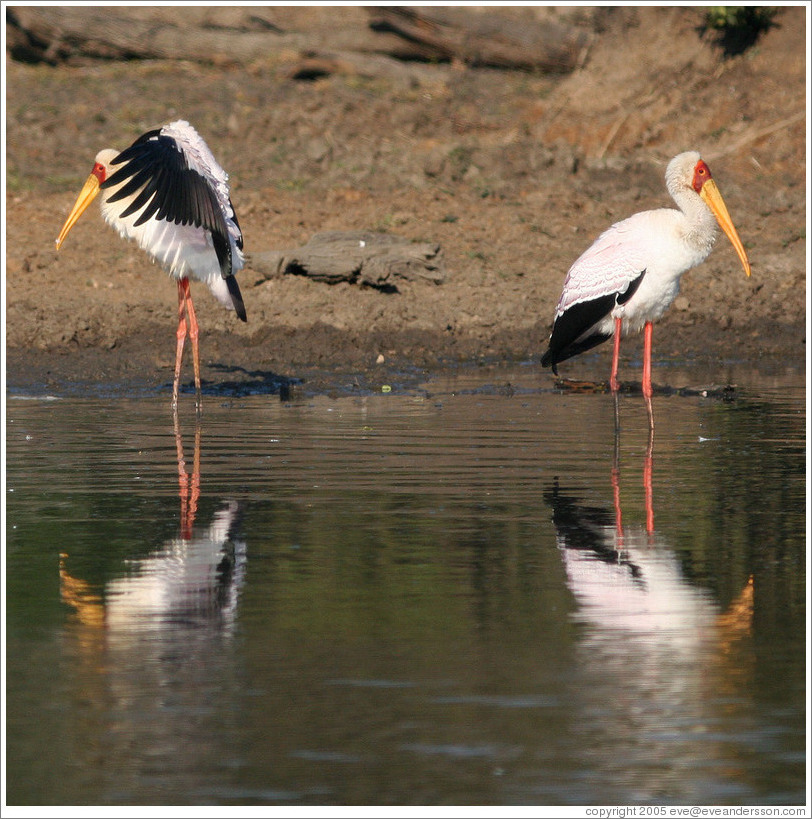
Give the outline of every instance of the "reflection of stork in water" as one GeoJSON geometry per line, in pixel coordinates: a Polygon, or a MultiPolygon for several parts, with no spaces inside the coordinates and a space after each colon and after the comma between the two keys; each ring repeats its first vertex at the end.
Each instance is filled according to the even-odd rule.
{"type": "MultiPolygon", "coordinates": [[[[575,496],[562,491],[557,480],[543,496],[551,508],[558,541],[572,590],[583,607],[604,610],[598,620],[607,627],[620,621],[628,621],[628,615],[646,612],[653,618],[652,623],[662,618],[674,619],[673,628],[686,630],[691,622],[706,620],[714,607],[707,595],[687,582],[672,550],[663,544],[654,528],[653,489],[653,434],[650,430],[643,462],[643,482],[645,505],[645,526],[624,527],[620,497],[620,466],[618,436],[616,431],[614,456],[610,475],[613,494],[613,509],[585,505],[575,496]]],[[[740,594],[752,602],[752,578],[740,594]]],[[[636,627],[646,628],[646,618],[636,621],[636,627]]]]}
{"type": "MultiPolygon", "coordinates": [[[[579,606],[579,619],[594,624],[602,630],[636,632],[652,639],[662,631],[667,631],[666,643],[678,638],[703,642],[708,630],[713,629],[719,613],[709,594],[688,582],[673,551],[649,528],[623,526],[619,514],[604,507],[584,505],[576,496],[565,493],[557,484],[545,493],[545,499],[553,511],[553,520],[570,587],[579,606]]],[[[741,594],[752,602],[752,581],[741,594]]]]}
{"type": "Polygon", "coordinates": [[[235,615],[238,592],[242,585],[245,568],[245,545],[234,537],[239,518],[239,505],[234,501],[229,501],[215,513],[209,526],[205,530],[195,526],[200,494],[200,425],[196,425],[192,474],[188,474],[176,412],[174,428],[177,457],[180,504],[180,534],[146,557],[129,562],[127,575],[108,581],[103,596],[93,592],[87,584],[69,574],[66,563],[67,555],[60,556],[60,575],[63,600],[75,608],[83,622],[103,624],[109,629],[161,628],[180,619],[190,618],[201,624],[231,626],[235,615]]]}
{"type": "Polygon", "coordinates": [[[620,503],[620,471],[617,454],[612,467],[613,506],[588,505],[556,482],[543,495],[549,505],[568,584],[577,604],[575,619],[582,629],[578,642],[580,678],[572,681],[576,729],[584,735],[581,744],[597,777],[604,774],[608,801],[620,803],[633,799],[670,799],[687,802],[706,802],[705,781],[715,775],[708,765],[714,758],[731,759],[724,737],[747,734],[743,727],[751,717],[741,675],[748,668],[746,643],[739,639],[749,634],[753,615],[753,583],[751,578],[724,614],[710,593],[689,582],[673,550],[654,529],[651,438],[643,462],[646,525],[622,523],[620,503]],[[708,727],[734,723],[731,734],[708,727]]]}
{"type": "Polygon", "coordinates": [[[77,678],[71,685],[82,694],[75,711],[65,718],[82,720],[81,736],[96,735],[104,750],[101,758],[98,744],[74,747],[76,771],[92,771],[117,801],[143,800],[146,781],[152,792],[170,794],[198,779],[201,771],[222,769],[223,753],[238,745],[238,727],[230,712],[214,707],[217,701],[231,699],[241,683],[233,649],[239,597],[246,572],[246,544],[237,538],[240,511],[236,501],[226,501],[213,515],[209,526],[198,526],[200,489],[200,430],[197,426],[191,474],[188,470],[177,422],[175,432],[180,500],[179,532],[147,555],[126,562],[118,576],[99,587],[69,574],[67,555],[60,560],[61,599],[76,611],[65,623],[65,639],[74,642],[79,663],[66,671],[77,678]]]}

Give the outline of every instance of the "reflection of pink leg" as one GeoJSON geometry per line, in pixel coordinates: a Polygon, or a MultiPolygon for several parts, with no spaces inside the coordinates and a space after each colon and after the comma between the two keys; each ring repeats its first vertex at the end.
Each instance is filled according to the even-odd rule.
{"type": "Polygon", "coordinates": [[[652,486],[653,462],[653,426],[650,430],[649,439],[643,466],[643,478],[645,498],[646,520],[646,529],[648,534],[654,534],[653,489],[652,486]]]}
{"type": "Polygon", "coordinates": [[[622,513],[620,499],[620,468],[619,415],[618,396],[616,391],[613,395],[614,409],[614,448],[611,473],[611,481],[613,493],[617,542],[618,542],[618,549],[622,547],[623,539],[622,513]]]}
{"type": "Polygon", "coordinates": [[[654,420],[653,415],[652,400],[650,396],[645,396],[644,400],[645,400],[649,424],[649,428],[650,434],[653,434],[654,428],[654,420]]]}
{"type": "Polygon", "coordinates": [[[191,540],[200,492],[200,446],[201,432],[200,425],[196,425],[193,464],[193,472],[190,480],[186,467],[179,424],[178,413],[174,412],[174,431],[176,446],[178,469],[180,508],[181,538],[185,540],[191,540]]]}
{"type": "Polygon", "coordinates": [[[179,390],[179,385],[184,344],[187,331],[185,309],[186,304],[185,291],[183,285],[184,280],[178,280],[178,319],[177,336],[176,359],[173,386],[173,393],[172,406],[177,409],[179,390]]]}
{"type": "Polygon", "coordinates": [[[651,359],[653,331],[653,325],[650,321],[645,323],[644,330],[644,354],[642,391],[644,396],[649,398],[653,395],[651,380],[651,359]]]}
{"type": "Polygon", "coordinates": [[[193,471],[189,501],[188,524],[190,535],[194,524],[200,492],[200,456],[201,428],[199,423],[196,424],[193,464],[193,471]]]}
{"type": "Polygon", "coordinates": [[[615,318],[615,328],[612,366],[610,380],[610,388],[614,393],[619,389],[617,378],[622,321],[621,317],[615,318]]]}
{"type": "Polygon", "coordinates": [[[623,536],[622,513],[620,499],[619,472],[619,466],[616,462],[613,466],[611,473],[611,477],[613,493],[618,549],[622,548],[623,542],[623,536]]]}
{"type": "Polygon", "coordinates": [[[189,479],[186,469],[181,435],[180,432],[178,415],[176,410],[173,419],[177,458],[179,487],[180,507],[181,537],[186,540],[191,538],[191,528],[188,524],[188,513],[189,479]]]}

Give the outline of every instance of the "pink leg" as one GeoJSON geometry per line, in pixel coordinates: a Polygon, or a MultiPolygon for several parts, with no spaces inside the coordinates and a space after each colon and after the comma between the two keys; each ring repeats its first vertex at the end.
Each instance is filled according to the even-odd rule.
{"type": "Polygon", "coordinates": [[[619,387],[617,377],[622,320],[619,316],[615,321],[614,344],[612,366],[610,380],[610,388],[613,392],[617,392],[619,387]]]}
{"type": "Polygon", "coordinates": [[[653,394],[651,380],[651,355],[652,349],[653,327],[652,322],[646,322],[644,328],[644,352],[643,375],[642,388],[643,394],[646,398],[650,398],[653,394]]]}
{"type": "Polygon", "coordinates": [[[189,287],[185,279],[178,281],[178,319],[177,336],[176,359],[173,386],[173,392],[172,405],[176,410],[178,402],[179,385],[184,344],[187,332],[185,308],[186,304],[186,291],[183,286],[184,281],[189,287]]]}
{"type": "Polygon", "coordinates": [[[199,411],[202,406],[199,355],[199,348],[198,344],[199,330],[193,303],[188,279],[183,279],[188,317],[189,321],[189,334],[192,345],[194,371],[196,394],[196,406],[199,411]]]}

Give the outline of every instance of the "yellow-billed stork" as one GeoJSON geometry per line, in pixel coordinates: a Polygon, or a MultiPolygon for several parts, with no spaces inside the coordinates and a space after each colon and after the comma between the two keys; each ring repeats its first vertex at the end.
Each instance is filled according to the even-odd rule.
{"type": "Polygon", "coordinates": [[[617,375],[620,337],[644,330],[643,394],[650,399],[652,394],[651,371],[652,323],[660,318],[678,295],[681,275],[706,259],[715,243],[717,222],[731,241],[749,277],[750,267],[747,255],[709,168],[697,152],[684,152],[672,159],[665,170],[666,187],[680,210],[666,208],[638,213],[610,227],[577,259],[568,272],[557,308],[549,346],[541,360],[543,366],[551,366],[555,375],[560,362],[592,348],[614,336],[614,349],[610,382],[612,392],[618,389],[617,375]]]}
{"type": "Polygon", "coordinates": [[[248,320],[235,274],[244,266],[242,233],[230,198],[228,177],[196,130],[187,121],[179,120],[144,134],[122,152],[106,148],[97,154],[93,168],[56,241],[57,251],[75,223],[100,192],[102,217],[126,239],[133,239],[178,281],[178,319],[176,357],[173,387],[173,407],[177,407],[183,346],[188,332],[192,345],[197,405],[200,406],[200,385],[198,327],[189,284],[190,277],[207,284],[215,297],[227,308],[234,309],[241,320],[248,320]]]}

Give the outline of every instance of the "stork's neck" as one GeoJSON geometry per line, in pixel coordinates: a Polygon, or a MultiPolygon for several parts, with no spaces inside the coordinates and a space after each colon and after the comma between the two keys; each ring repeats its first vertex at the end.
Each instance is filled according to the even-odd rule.
{"type": "Polygon", "coordinates": [[[692,188],[681,188],[671,193],[684,218],[682,222],[682,234],[686,242],[698,253],[704,258],[710,253],[717,236],[717,222],[712,212],[699,195],[692,188]]]}

